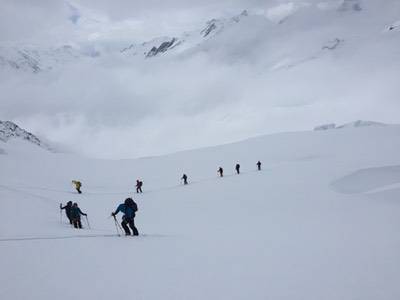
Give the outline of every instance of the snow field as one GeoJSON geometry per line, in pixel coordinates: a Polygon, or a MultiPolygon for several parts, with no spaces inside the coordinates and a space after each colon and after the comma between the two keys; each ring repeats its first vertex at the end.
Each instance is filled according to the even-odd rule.
{"type": "Polygon", "coordinates": [[[120,298],[149,299],[399,299],[400,291],[397,283],[400,267],[398,252],[400,241],[398,233],[400,208],[396,201],[400,194],[398,173],[400,141],[400,126],[370,127],[318,132],[300,132],[259,137],[238,143],[178,153],[166,156],[120,161],[92,160],[65,154],[53,154],[23,143],[10,142],[1,147],[9,154],[0,156],[0,196],[1,200],[0,221],[1,280],[0,299],[116,299],[120,298]],[[136,224],[143,237],[115,237],[115,225],[109,215],[128,196],[133,196],[139,207],[136,224]],[[74,230],[64,220],[61,225],[58,204],[76,200],[83,211],[88,213],[92,229],[74,230]],[[83,195],[76,194],[70,184],[71,179],[81,179],[83,195]],[[143,195],[133,194],[136,177],[144,180],[143,195]],[[182,186],[178,180],[184,172],[189,175],[189,186],[182,186]],[[216,172],[219,166],[224,167],[226,176],[219,179],[216,172]],[[238,161],[242,166],[240,175],[234,175],[234,166],[238,161]],[[256,160],[263,161],[263,171],[256,171],[256,160]],[[6,241],[13,238],[47,238],[43,239],[6,241]]]}

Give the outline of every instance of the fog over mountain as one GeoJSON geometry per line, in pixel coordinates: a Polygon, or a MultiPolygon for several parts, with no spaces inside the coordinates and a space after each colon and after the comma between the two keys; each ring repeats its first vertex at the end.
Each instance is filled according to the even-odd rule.
{"type": "Polygon", "coordinates": [[[0,5],[0,120],[11,120],[34,133],[86,155],[97,157],[122,158],[153,155],[229,142],[265,133],[311,129],[320,124],[336,123],[340,124],[360,119],[399,124],[400,33],[400,2],[395,0],[381,1],[368,0],[322,1],[220,1],[216,4],[212,1],[81,1],[62,2],[41,0],[37,2],[5,0],[0,5]]]}

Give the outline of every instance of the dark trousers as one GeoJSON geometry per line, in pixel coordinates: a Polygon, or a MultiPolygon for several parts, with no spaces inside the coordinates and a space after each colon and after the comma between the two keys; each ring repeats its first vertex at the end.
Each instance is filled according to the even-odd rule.
{"type": "Polygon", "coordinates": [[[184,179],[184,185],[187,185],[188,184],[187,179],[184,179]]]}
{"type": "Polygon", "coordinates": [[[80,229],[82,228],[81,219],[79,218],[75,219],[72,221],[72,222],[74,226],[74,228],[78,228],[80,229]]]}
{"type": "Polygon", "coordinates": [[[121,224],[124,230],[126,235],[131,235],[130,229],[129,228],[130,227],[132,231],[135,236],[139,235],[137,228],[135,226],[134,222],[134,218],[128,218],[124,217],[122,222],[121,224]],[[129,227],[128,226],[129,224],[129,227]]]}
{"type": "Polygon", "coordinates": [[[70,211],[68,210],[66,210],[66,215],[68,219],[70,224],[72,225],[73,224],[73,220],[70,214],[70,211]]]}
{"type": "Polygon", "coordinates": [[[137,188],[136,186],[136,192],[139,193],[139,192],[142,193],[142,189],[139,185],[137,188]]]}
{"type": "Polygon", "coordinates": [[[258,166],[258,170],[260,171],[261,170],[261,166],[259,164],[258,166]]]}
{"type": "Polygon", "coordinates": [[[236,169],[237,174],[240,174],[240,170],[238,169],[236,169]]]}
{"type": "Polygon", "coordinates": [[[82,193],[80,189],[81,188],[76,188],[76,189],[80,195],[82,193]]]}

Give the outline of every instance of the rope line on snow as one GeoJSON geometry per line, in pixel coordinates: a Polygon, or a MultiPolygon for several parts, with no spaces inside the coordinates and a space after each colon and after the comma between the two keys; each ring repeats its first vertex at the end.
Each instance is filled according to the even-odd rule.
{"type": "MultiPolygon", "coordinates": [[[[53,192],[67,193],[72,194],[76,193],[69,191],[52,189],[48,188],[28,186],[17,186],[13,187],[2,185],[0,187],[10,190],[15,192],[22,193],[38,198],[45,199],[43,200],[54,202],[51,198],[46,197],[37,195],[24,191],[19,190],[16,188],[25,189],[30,189],[45,190],[53,192]]],[[[176,189],[181,187],[188,186],[195,184],[199,184],[205,182],[221,179],[221,177],[208,177],[198,180],[192,181],[187,185],[182,184],[164,187],[152,189],[145,191],[144,194],[149,194],[156,193],[164,191],[176,189]]],[[[87,191],[83,194],[88,195],[117,195],[130,193],[125,191],[106,192],[100,193],[102,192],[87,192],[87,191]]],[[[262,172],[264,170],[253,170],[251,171],[241,172],[240,175],[244,175],[258,172],[262,172]]],[[[222,178],[226,178],[235,177],[236,174],[232,173],[233,174],[228,174],[223,176],[222,178]]],[[[139,196],[140,194],[135,193],[139,196]]]]}
{"type": "MultiPolygon", "coordinates": [[[[0,242],[26,241],[39,240],[59,240],[63,239],[84,238],[105,237],[109,237],[120,236],[115,234],[93,234],[89,235],[74,235],[64,236],[24,237],[20,237],[0,238],[0,242]]],[[[48,191],[52,192],[73,193],[68,191],[52,189],[44,187],[24,186],[20,186],[12,187],[0,184],[0,188],[13,192],[23,194],[43,200],[46,202],[50,202],[54,205],[54,200],[48,197],[37,195],[20,189],[32,189],[48,191]]],[[[231,173],[223,176],[222,178],[218,176],[216,177],[210,177],[197,180],[190,182],[190,185],[196,184],[200,184],[205,182],[218,180],[227,177],[235,177],[235,173],[231,173]]],[[[163,187],[156,189],[147,190],[145,194],[156,193],[169,190],[186,187],[187,185],[180,184],[167,187],[163,187]]],[[[124,192],[113,192],[101,193],[85,192],[85,194],[90,195],[107,195],[128,194],[125,190],[124,192]]],[[[252,171],[242,172],[239,174],[245,175],[248,173],[260,172],[262,170],[254,170],[252,171]]],[[[148,235],[139,235],[142,236],[150,236],[148,235]]],[[[61,221],[62,219],[62,213],[61,215],[61,221]]],[[[88,222],[89,229],[90,227],[88,222]]]]}
{"type": "MultiPolygon", "coordinates": [[[[4,238],[0,238],[0,242],[17,242],[24,241],[45,240],[62,240],[66,239],[85,238],[99,238],[106,237],[104,238],[113,237],[120,237],[120,235],[114,234],[90,234],[86,235],[74,235],[54,236],[50,236],[28,237],[16,237],[4,238]]],[[[138,236],[130,236],[125,238],[139,239],[142,238],[157,237],[159,238],[164,237],[168,237],[167,235],[155,234],[142,234],[138,236]]]]}
{"type": "Polygon", "coordinates": [[[43,196],[34,194],[24,191],[19,190],[14,188],[3,185],[0,184],[0,188],[14,192],[15,192],[28,195],[33,197],[38,198],[42,200],[45,200],[46,202],[50,202],[54,203],[54,200],[50,198],[43,196]]]}

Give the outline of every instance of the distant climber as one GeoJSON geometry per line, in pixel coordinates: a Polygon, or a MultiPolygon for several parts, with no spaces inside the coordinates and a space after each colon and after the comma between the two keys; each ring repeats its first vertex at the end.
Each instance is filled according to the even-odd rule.
{"type": "Polygon", "coordinates": [[[132,198],[127,198],[124,202],[117,207],[116,211],[111,213],[111,215],[115,218],[116,215],[120,212],[121,212],[125,215],[123,215],[121,224],[127,236],[131,235],[131,233],[129,227],[130,227],[134,236],[135,236],[139,235],[137,228],[135,226],[134,220],[136,213],[138,210],[137,204],[134,202],[132,198]]]}
{"type": "Polygon", "coordinates": [[[218,174],[219,172],[220,177],[223,177],[223,169],[224,168],[220,167],[219,168],[217,171],[218,174]]]}
{"type": "Polygon", "coordinates": [[[143,182],[139,180],[137,180],[136,183],[136,193],[140,193],[138,192],[142,193],[143,192],[142,190],[143,182]]]}
{"type": "Polygon", "coordinates": [[[72,205],[73,207],[72,202],[73,201],[68,201],[66,205],[63,207],[61,202],[60,204],[60,208],[61,210],[65,209],[65,212],[68,219],[71,225],[73,224],[71,215],[72,205]]]}
{"type": "Polygon", "coordinates": [[[182,181],[183,179],[184,185],[186,185],[188,184],[187,178],[188,179],[187,175],[185,174],[184,173],[181,179],[182,181]]]}
{"type": "Polygon", "coordinates": [[[74,227],[77,228],[81,229],[82,228],[81,219],[81,215],[87,216],[87,214],[82,212],[80,208],[79,208],[77,203],[74,203],[72,206],[71,212],[71,216],[74,227]]]}
{"type": "Polygon", "coordinates": [[[261,169],[261,163],[259,160],[256,165],[257,165],[258,171],[262,170],[261,169]]]}
{"type": "Polygon", "coordinates": [[[238,175],[239,173],[240,175],[240,164],[236,164],[235,169],[238,175]]]}
{"type": "Polygon", "coordinates": [[[76,186],[75,187],[79,194],[83,193],[81,191],[81,189],[80,191],[82,185],[80,181],[72,180],[72,184],[76,186]]]}

